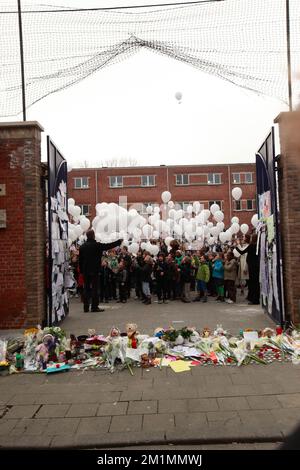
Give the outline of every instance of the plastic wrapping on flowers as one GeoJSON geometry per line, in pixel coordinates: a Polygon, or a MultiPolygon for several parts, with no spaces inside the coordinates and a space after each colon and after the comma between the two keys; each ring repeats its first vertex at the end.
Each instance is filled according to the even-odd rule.
{"type": "Polygon", "coordinates": [[[277,335],[275,331],[269,328],[259,332],[249,329],[246,333],[253,332],[251,341],[245,339],[243,330],[236,336],[232,336],[218,324],[216,330],[211,330],[207,327],[200,331],[193,327],[185,327],[177,330],[171,327],[166,329],[158,328],[152,336],[137,333],[134,342],[129,341],[126,333],[121,334],[116,328],[113,336],[97,335],[94,330],[88,330],[88,335],[81,335],[77,337],[71,335],[69,339],[60,327],[42,328],[39,327],[24,331],[24,337],[13,343],[9,353],[7,349],[7,341],[0,340],[0,366],[10,365],[10,372],[56,372],[75,369],[105,369],[111,372],[127,369],[132,375],[135,367],[155,367],[172,366],[172,362],[179,360],[186,361],[189,367],[200,365],[231,366],[235,365],[240,366],[251,364],[266,364],[276,361],[280,362],[289,361],[296,365],[300,365],[300,332],[294,329],[277,335]],[[24,365],[21,370],[17,365],[16,358],[12,351],[17,351],[19,355],[21,347],[24,358],[24,365]]]}

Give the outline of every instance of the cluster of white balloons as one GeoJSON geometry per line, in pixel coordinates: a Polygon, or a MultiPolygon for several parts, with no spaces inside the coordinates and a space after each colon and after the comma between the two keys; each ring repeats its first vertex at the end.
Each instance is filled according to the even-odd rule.
{"type": "Polygon", "coordinates": [[[85,215],[81,215],[81,208],[75,205],[75,200],[72,198],[68,198],[68,212],[72,217],[73,223],[69,222],[68,225],[68,242],[69,246],[78,239],[82,241],[85,239],[84,234],[90,227],[90,221],[85,215]]]}
{"type": "MultiPolygon", "coordinates": [[[[207,244],[211,246],[218,242],[225,243],[231,242],[233,236],[237,235],[240,231],[245,235],[249,230],[248,224],[240,224],[238,217],[232,217],[231,226],[225,230],[224,215],[218,204],[213,203],[209,209],[203,209],[199,201],[195,201],[187,207],[185,211],[178,207],[171,199],[170,191],[164,191],[161,196],[163,204],[156,207],[150,205],[145,208],[146,217],[140,215],[135,208],[127,209],[121,205],[103,202],[96,205],[96,216],[92,222],[96,240],[106,243],[122,238],[130,253],[136,254],[141,247],[156,256],[160,247],[150,242],[163,239],[168,247],[174,239],[182,239],[190,244],[194,244],[194,248],[198,249],[207,244]]],[[[74,222],[69,224],[69,245],[77,239],[81,241],[85,239],[84,233],[90,228],[90,222],[81,212],[80,207],[75,205],[74,199],[68,199],[68,211],[74,222]]],[[[237,201],[241,196],[243,191],[239,188],[234,188],[231,193],[237,201]]],[[[251,223],[255,228],[258,223],[258,217],[256,213],[252,218],[251,223]]]]}

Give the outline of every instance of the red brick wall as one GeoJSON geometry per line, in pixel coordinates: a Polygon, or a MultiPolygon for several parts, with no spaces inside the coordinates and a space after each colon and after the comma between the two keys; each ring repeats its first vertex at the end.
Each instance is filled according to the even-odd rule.
{"type": "Polygon", "coordinates": [[[250,225],[252,216],[256,213],[256,207],[251,211],[235,211],[231,192],[234,187],[239,186],[243,190],[242,203],[246,209],[246,199],[256,200],[256,185],[255,164],[247,164],[221,165],[198,165],[176,166],[141,167],[122,168],[74,169],[69,174],[69,183],[68,188],[69,196],[74,198],[77,204],[91,204],[91,217],[95,217],[95,202],[113,202],[118,203],[120,196],[126,195],[129,203],[135,203],[148,202],[161,203],[161,193],[167,189],[172,193],[173,202],[194,201],[198,200],[205,203],[205,207],[208,208],[208,201],[215,200],[223,201],[223,209],[225,216],[225,224],[229,226],[232,216],[238,216],[241,223],[246,223],[250,225]],[[244,173],[251,172],[253,176],[253,184],[242,183],[234,184],[232,178],[232,173],[244,173]],[[90,176],[90,187],[86,189],[74,189],[74,177],[90,176]],[[136,187],[142,175],[155,175],[155,187],[136,187]],[[124,176],[124,188],[109,188],[109,176],[124,176]],[[207,184],[207,173],[220,173],[222,185],[207,184]],[[190,184],[186,186],[176,186],[176,174],[189,174],[190,184]],[[95,197],[98,192],[98,199],[95,197]],[[96,186],[96,177],[98,182],[96,186]]]}
{"type": "Polygon", "coordinates": [[[18,328],[35,325],[42,322],[45,311],[45,230],[43,191],[41,185],[40,140],[41,127],[36,123],[0,123],[0,184],[6,184],[6,194],[0,197],[0,209],[6,209],[7,217],[7,227],[0,229],[0,328],[18,328]]]}
{"type": "Polygon", "coordinates": [[[300,111],[288,113],[281,113],[275,122],[279,122],[281,157],[279,163],[279,187],[280,209],[280,220],[282,232],[283,264],[284,292],[286,315],[296,324],[300,324],[300,277],[299,273],[300,259],[300,171],[300,111]]]}

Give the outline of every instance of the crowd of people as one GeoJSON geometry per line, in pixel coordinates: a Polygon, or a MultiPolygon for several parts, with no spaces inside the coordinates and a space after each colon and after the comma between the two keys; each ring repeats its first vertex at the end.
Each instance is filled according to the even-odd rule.
{"type": "Polygon", "coordinates": [[[96,242],[94,233],[91,229],[87,234],[87,241],[78,248],[74,247],[71,253],[71,262],[77,285],[77,291],[83,302],[84,312],[93,311],[98,312],[104,310],[99,307],[99,302],[106,303],[113,301],[124,303],[134,294],[135,300],[139,300],[146,305],[150,305],[155,297],[160,305],[171,301],[180,300],[185,303],[196,302],[208,302],[208,296],[214,297],[216,301],[232,304],[236,302],[237,287],[241,289],[242,296],[248,290],[247,300],[252,304],[259,304],[260,300],[259,279],[259,257],[256,251],[256,234],[238,239],[229,246],[204,247],[196,252],[187,250],[175,240],[171,244],[169,250],[163,241],[160,245],[160,251],[156,257],[151,256],[149,252],[140,250],[134,255],[130,254],[126,246],[120,247],[122,240],[107,244],[96,242]],[[191,291],[195,291],[196,295],[191,296],[191,291]]]}

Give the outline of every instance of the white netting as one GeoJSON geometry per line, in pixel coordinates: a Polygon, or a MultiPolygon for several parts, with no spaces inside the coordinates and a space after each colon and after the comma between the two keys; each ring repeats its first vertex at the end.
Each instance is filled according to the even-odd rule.
{"type": "MultiPolygon", "coordinates": [[[[104,67],[126,58],[143,48],[177,59],[243,88],[278,98],[284,102],[288,102],[285,0],[227,0],[225,1],[182,6],[146,8],[129,10],[84,10],[74,11],[67,8],[51,11],[54,7],[32,7],[23,5],[23,32],[27,107],[48,95],[80,81],[104,67]]],[[[15,1],[0,6],[0,116],[11,116],[21,112],[21,83],[18,20],[15,1]]],[[[300,31],[298,27],[300,18],[300,1],[291,0],[291,41],[293,69],[300,71],[300,31]]]]}

